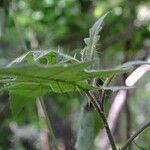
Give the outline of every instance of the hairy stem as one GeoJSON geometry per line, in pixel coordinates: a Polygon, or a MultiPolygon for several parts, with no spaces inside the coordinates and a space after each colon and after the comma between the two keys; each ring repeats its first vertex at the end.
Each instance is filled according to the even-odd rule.
{"type": "Polygon", "coordinates": [[[102,110],[101,105],[100,107],[99,103],[92,94],[91,92],[86,92],[87,96],[90,98],[92,103],[97,110],[103,122],[105,130],[106,130],[108,136],[112,149],[113,150],[117,150],[113,137],[108,124],[107,120],[103,111],[102,110]]]}
{"type": "Polygon", "coordinates": [[[130,137],[127,141],[120,149],[121,150],[125,150],[137,136],[147,128],[150,126],[150,121],[148,122],[143,126],[135,133],[130,137]]]}
{"type": "Polygon", "coordinates": [[[43,109],[45,115],[48,128],[51,140],[52,140],[53,145],[55,149],[55,150],[59,150],[57,143],[57,141],[53,132],[53,131],[50,120],[47,113],[46,107],[44,101],[42,97],[38,97],[41,103],[41,105],[43,109]]]}

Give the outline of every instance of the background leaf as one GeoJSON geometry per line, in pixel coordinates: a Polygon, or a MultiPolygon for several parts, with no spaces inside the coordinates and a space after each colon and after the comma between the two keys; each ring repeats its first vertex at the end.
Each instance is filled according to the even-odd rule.
{"type": "Polygon", "coordinates": [[[11,103],[11,108],[13,117],[17,118],[19,114],[23,109],[23,108],[28,107],[28,104],[29,106],[32,101],[34,104],[35,100],[35,97],[29,96],[31,97],[27,96],[23,95],[25,96],[23,96],[19,94],[19,93],[15,91],[11,91],[10,95],[11,94],[10,100],[11,98],[10,105],[11,103]]]}

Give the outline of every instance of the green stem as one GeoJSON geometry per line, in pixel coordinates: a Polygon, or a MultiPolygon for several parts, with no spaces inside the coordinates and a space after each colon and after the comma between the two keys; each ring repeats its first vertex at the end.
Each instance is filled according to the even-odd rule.
{"type": "Polygon", "coordinates": [[[42,97],[38,97],[40,101],[42,107],[46,118],[47,125],[49,132],[53,145],[55,149],[55,150],[59,150],[57,143],[57,141],[52,128],[50,120],[47,113],[46,107],[44,101],[42,97]]]}
{"type": "MultiPolygon", "coordinates": [[[[101,100],[102,109],[104,112],[104,102],[105,94],[105,90],[102,90],[102,92],[100,100],[101,100]]],[[[103,85],[104,87],[109,85],[112,80],[113,80],[114,76],[110,76],[112,77],[107,78],[105,81],[103,85]]]]}
{"type": "Polygon", "coordinates": [[[108,136],[112,149],[113,150],[117,150],[113,137],[110,129],[106,118],[104,113],[100,105],[99,104],[99,103],[92,94],[93,93],[87,92],[86,93],[89,98],[90,98],[92,103],[97,110],[103,122],[105,130],[106,130],[108,136]]]}
{"type": "Polygon", "coordinates": [[[127,148],[136,137],[148,127],[150,126],[150,121],[148,122],[143,126],[134,134],[130,137],[127,141],[120,149],[120,150],[124,150],[127,149],[127,148]]]}

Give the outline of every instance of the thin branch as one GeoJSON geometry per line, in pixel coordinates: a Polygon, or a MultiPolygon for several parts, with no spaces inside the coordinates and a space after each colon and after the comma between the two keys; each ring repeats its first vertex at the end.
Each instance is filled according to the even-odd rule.
{"type": "Polygon", "coordinates": [[[100,107],[99,103],[95,98],[91,92],[86,92],[87,96],[90,98],[92,103],[97,110],[103,122],[105,128],[110,142],[112,149],[113,150],[117,150],[113,137],[108,124],[107,121],[107,120],[104,113],[103,112],[101,106],[100,107]]]}
{"type": "MultiPolygon", "coordinates": [[[[119,116],[121,112],[125,102],[126,102],[127,90],[119,90],[115,97],[110,109],[109,110],[109,114],[107,119],[110,126],[111,131],[113,134],[116,127],[117,120],[119,119],[119,116]]],[[[150,66],[148,65],[143,65],[139,67],[130,74],[127,78],[125,82],[125,85],[128,86],[134,86],[139,80],[141,78],[149,71],[150,71],[150,66]]],[[[97,140],[102,142],[103,141],[104,141],[103,144],[104,145],[100,144],[103,146],[103,150],[105,146],[106,147],[107,147],[109,142],[107,138],[106,140],[106,136],[107,136],[105,132],[100,132],[98,136],[97,140]]]]}
{"type": "Polygon", "coordinates": [[[125,150],[137,136],[141,133],[147,128],[150,126],[150,121],[148,122],[143,126],[135,133],[131,136],[128,140],[120,149],[121,150],[125,150]]]}
{"type": "Polygon", "coordinates": [[[55,149],[55,150],[59,150],[55,136],[53,132],[53,131],[50,120],[48,116],[47,112],[44,101],[43,101],[42,97],[38,97],[41,103],[41,105],[43,109],[46,119],[47,124],[49,131],[50,136],[53,143],[53,145],[55,149]]]}
{"type": "MultiPolygon", "coordinates": [[[[100,98],[102,106],[102,110],[104,111],[104,105],[105,93],[106,95],[105,90],[102,90],[101,98],[100,98]]],[[[110,76],[112,77],[107,78],[104,83],[103,85],[104,87],[109,85],[112,80],[113,80],[114,76],[110,76]]]]}
{"type": "Polygon", "coordinates": [[[45,125],[47,125],[46,120],[46,119],[42,106],[40,101],[38,97],[36,99],[37,112],[39,117],[40,125],[40,126],[43,125],[44,125],[44,126],[41,131],[40,134],[40,146],[41,150],[49,150],[50,148],[49,139],[49,135],[48,131],[47,126],[45,128],[45,125]]]}

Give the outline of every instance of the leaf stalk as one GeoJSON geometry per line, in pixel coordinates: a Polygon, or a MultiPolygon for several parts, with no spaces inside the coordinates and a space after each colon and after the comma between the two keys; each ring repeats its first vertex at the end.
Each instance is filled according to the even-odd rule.
{"type": "Polygon", "coordinates": [[[92,93],[93,92],[86,92],[87,96],[90,98],[92,103],[97,110],[103,122],[105,130],[106,130],[108,136],[112,149],[113,150],[117,150],[114,140],[114,138],[113,137],[110,129],[106,118],[104,112],[103,112],[101,107],[98,101],[97,101],[92,93]]]}

